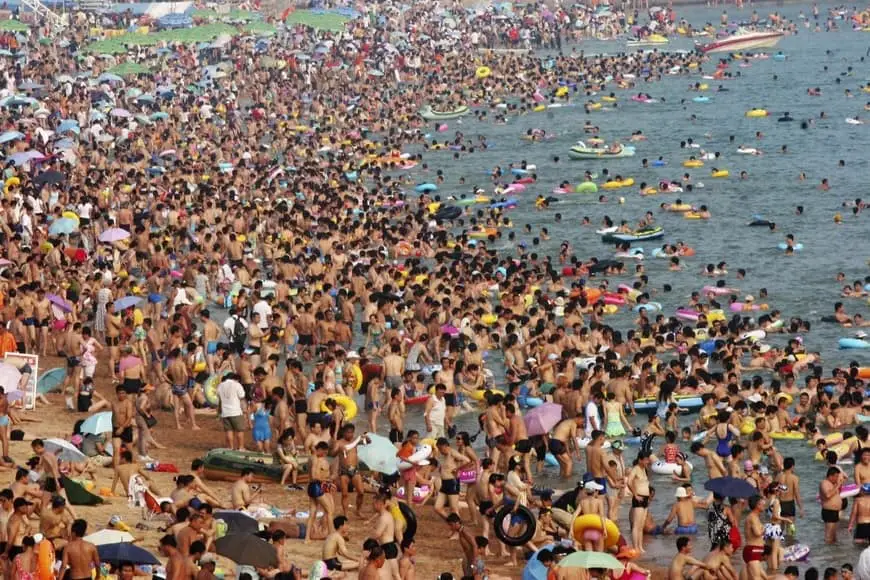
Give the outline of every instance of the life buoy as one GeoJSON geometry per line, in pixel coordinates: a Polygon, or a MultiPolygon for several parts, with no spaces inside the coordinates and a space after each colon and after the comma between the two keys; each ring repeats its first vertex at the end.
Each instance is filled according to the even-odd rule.
{"type": "Polygon", "coordinates": [[[345,376],[345,385],[355,392],[358,392],[362,386],[363,382],[363,375],[360,367],[356,363],[349,368],[350,373],[349,376],[345,376]]]}
{"type": "Polygon", "coordinates": [[[413,249],[410,243],[406,240],[402,240],[396,244],[396,252],[398,256],[402,257],[406,257],[411,255],[413,249]]]}
{"type": "Polygon", "coordinates": [[[515,508],[510,506],[504,506],[497,513],[494,519],[494,527],[495,533],[498,539],[507,546],[514,547],[522,546],[528,542],[534,537],[536,530],[536,519],[533,513],[525,506],[519,506],[515,508]],[[512,536],[508,535],[510,528],[520,523],[524,523],[525,526],[520,534],[516,536],[512,536]]]}
{"type": "Polygon", "coordinates": [[[48,539],[44,539],[37,545],[37,571],[36,578],[39,580],[55,580],[56,576],[54,570],[54,566],[56,558],[54,546],[52,542],[48,539]]]}
{"type": "MultiPolygon", "coordinates": [[[[348,396],[335,394],[329,396],[327,400],[330,399],[343,408],[344,412],[344,421],[352,421],[356,416],[358,411],[358,407],[355,401],[348,396]]],[[[329,410],[326,406],[326,401],[325,399],[320,408],[321,412],[329,412],[329,410]]]]}

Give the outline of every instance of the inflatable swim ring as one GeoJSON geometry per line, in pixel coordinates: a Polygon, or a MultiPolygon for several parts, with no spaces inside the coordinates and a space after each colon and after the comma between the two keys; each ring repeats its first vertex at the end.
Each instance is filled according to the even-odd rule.
{"type": "MultiPolygon", "coordinates": [[[[332,399],[335,403],[343,408],[344,412],[344,421],[352,421],[356,416],[358,412],[358,407],[355,401],[349,397],[345,396],[346,395],[332,394],[326,399],[332,399]]],[[[321,412],[330,412],[326,406],[326,401],[325,399],[320,408],[321,412]]]]}
{"type": "MultiPolygon", "coordinates": [[[[602,526],[601,517],[593,514],[587,514],[576,517],[572,525],[572,530],[574,539],[582,542],[585,531],[589,530],[602,531],[602,526]]],[[[605,547],[610,548],[618,544],[620,535],[620,531],[617,525],[609,519],[605,519],[603,528],[607,531],[604,540],[605,547]]]]}

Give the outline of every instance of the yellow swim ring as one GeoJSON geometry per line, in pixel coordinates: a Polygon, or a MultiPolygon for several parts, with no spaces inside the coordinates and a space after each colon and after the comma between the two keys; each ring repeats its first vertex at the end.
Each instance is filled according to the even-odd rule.
{"type": "Polygon", "coordinates": [[[704,165],[703,161],[695,159],[689,159],[691,160],[686,160],[681,164],[685,167],[690,168],[696,168],[703,167],[704,165]]]}
{"type": "MultiPolygon", "coordinates": [[[[575,541],[582,541],[585,530],[595,530],[600,531],[602,528],[601,517],[593,514],[587,514],[576,517],[571,527],[575,541]]],[[[604,540],[605,547],[610,548],[614,546],[618,543],[620,535],[620,531],[617,525],[610,519],[604,520],[604,528],[606,531],[606,537],[604,540]]]]}
{"type": "Polygon", "coordinates": [[[481,66],[476,69],[475,74],[476,78],[483,79],[487,78],[491,76],[492,72],[490,68],[486,66],[481,66]]]}
{"type": "MultiPolygon", "coordinates": [[[[328,397],[328,399],[332,399],[335,403],[343,408],[345,417],[345,421],[350,421],[354,419],[358,412],[358,407],[355,401],[349,397],[344,395],[334,394],[328,397]]],[[[329,412],[329,410],[326,406],[326,401],[324,401],[320,408],[321,412],[329,412]]]]}
{"type": "Polygon", "coordinates": [[[728,177],[730,173],[729,172],[728,170],[717,170],[719,171],[715,171],[711,172],[711,177],[716,178],[724,178],[728,177]]]}

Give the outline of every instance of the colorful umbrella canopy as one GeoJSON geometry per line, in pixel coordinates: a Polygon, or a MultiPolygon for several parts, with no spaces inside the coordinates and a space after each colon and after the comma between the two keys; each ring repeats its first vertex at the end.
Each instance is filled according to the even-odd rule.
{"type": "Polygon", "coordinates": [[[112,431],[112,411],[103,412],[97,413],[85,419],[81,426],[80,430],[82,434],[100,434],[110,432],[112,431]]]}
{"type": "Polygon", "coordinates": [[[59,218],[52,223],[49,228],[49,234],[55,236],[71,234],[79,229],[79,225],[76,221],[66,218],[59,218]]]}
{"type": "Polygon", "coordinates": [[[43,440],[46,450],[56,455],[59,460],[70,462],[82,462],[87,461],[87,456],[83,453],[70,442],[59,438],[51,438],[43,440]]]}
{"type": "Polygon", "coordinates": [[[567,556],[559,562],[559,567],[565,567],[609,569],[619,570],[623,568],[623,564],[616,558],[610,554],[602,552],[578,551],[567,556]]]}
{"type": "Polygon", "coordinates": [[[524,420],[528,435],[533,436],[546,434],[560,422],[562,417],[562,405],[551,403],[545,403],[537,407],[532,409],[526,413],[524,420]]]}
{"type": "Polygon", "coordinates": [[[124,240],[130,237],[130,233],[120,228],[111,228],[102,232],[99,236],[99,241],[106,243],[111,243],[119,241],[124,240]]]}

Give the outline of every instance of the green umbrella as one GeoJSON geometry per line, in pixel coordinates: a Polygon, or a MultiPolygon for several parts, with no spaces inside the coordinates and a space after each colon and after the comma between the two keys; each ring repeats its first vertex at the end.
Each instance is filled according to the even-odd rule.
{"type": "Polygon", "coordinates": [[[0,31],[22,32],[27,31],[30,29],[27,25],[17,20],[11,19],[0,21],[0,31]]]}
{"type": "Polygon", "coordinates": [[[125,62],[107,70],[106,72],[120,76],[129,76],[150,73],[151,69],[143,64],[132,62],[125,62]]]}
{"type": "Polygon", "coordinates": [[[259,21],[255,21],[245,24],[243,28],[246,32],[257,35],[263,36],[267,36],[275,34],[277,30],[274,26],[268,23],[259,21]]]}
{"type": "Polygon", "coordinates": [[[323,30],[336,32],[343,30],[349,18],[335,13],[317,13],[311,10],[297,10],[288,16],[285,22],[289,26],[300,24],[305,25],[318,30],[323,30]]]}
{"type": "Polygon", "coordinates": [[[559,562],[559,567],[567,567],[607,569],[613,569],[615,570],[623,568],[623,564],[612,555],[607,553],[601,552],[577,551],[567,556],[559,562]]]}
{"type": "Polygon", "coordinates": [[[191,17],[206,20],[216,20],[220,18],[220,15],[216,11],[208,9],[196,9],[191,13],[191,17]]]}

